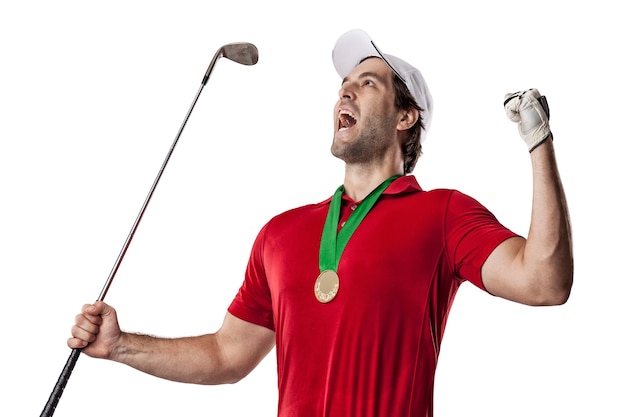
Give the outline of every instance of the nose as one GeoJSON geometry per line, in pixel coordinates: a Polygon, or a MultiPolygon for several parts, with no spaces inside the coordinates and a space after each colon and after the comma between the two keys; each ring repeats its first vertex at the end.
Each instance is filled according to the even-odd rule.
{"type": "Polygon", "coordinates": [[[347,99],[351,100],[354,99],[354,91],[351,83],[346,81],[347,82],[343,82],[339,91],[339,97],[342,99],[347,99]]]}

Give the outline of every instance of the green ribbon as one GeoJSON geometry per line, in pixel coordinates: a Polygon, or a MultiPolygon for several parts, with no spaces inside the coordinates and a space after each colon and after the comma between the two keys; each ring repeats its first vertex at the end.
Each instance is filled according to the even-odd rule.
{"type": "Polygon", "coordinates": [[[322,234],[320,248],[319,261],[320,273],[329,270],[337,271],[340,258],[346,246],[348,241],[360,223],[376,202],[385,189],[396,179],[401,175],[397,175],[389,178],[372,191],[358,206],[354,212],[349,218],[341,230],[337,232],[341,204],[341,200],[344,189],[343,185],[339,186],[332,198],[322,234]]]}

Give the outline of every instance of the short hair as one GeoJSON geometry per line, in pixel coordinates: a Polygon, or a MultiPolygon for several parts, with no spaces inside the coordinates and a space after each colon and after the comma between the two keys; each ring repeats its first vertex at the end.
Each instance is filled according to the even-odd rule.
{"type": "Polygon", "coordinates": [[[395,98],[394,103],[397,109],[405,109],[416,108],[419,112],[419,117],[415,124],[408,130],[408,134],[402,146],[402,150],[404,157],[404,174],[408,174],[412,172],[416,164],[418,159],[422,154],[421,134],[423,129],[422,109],[420,108],[415,99],[411,94],[406,85],[394,71],[393,78],[393,84],[395,92],[395,98]]]}

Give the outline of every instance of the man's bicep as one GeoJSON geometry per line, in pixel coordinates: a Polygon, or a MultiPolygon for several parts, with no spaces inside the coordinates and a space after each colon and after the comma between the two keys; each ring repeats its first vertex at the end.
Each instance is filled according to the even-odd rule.
{"type": "Polygon", "coordinates": [[[506,239],[496,247],[488,257],[483,265],[481,272],[483,284],[486,290],[493,295],[499,297],[518,302],[525,303],[525,287],[526,283],[523,278],[522,269],[522,256],[523,250],[526,240],[521,237],[517,236],[506,239]]]}
{"type": "Polygon", "coordinates": [[[275,344],[275,332],[265,327],[249,322],[243,320],[227,312],[220,330],[216,333],[225,359],[229,362],[229,366],[242,378],[254,369],[263,358],[271,351],[275,344]]]}

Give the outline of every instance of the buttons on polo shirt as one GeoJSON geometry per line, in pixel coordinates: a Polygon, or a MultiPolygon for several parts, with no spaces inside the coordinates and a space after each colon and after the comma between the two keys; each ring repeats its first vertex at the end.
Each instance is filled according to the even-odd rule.
{"type": "MultiPolygon", "coordinates": [[[[348,207],[351,212],[353,212],[357,209],[358,205],[357,203],[350,203],[348,207]]],[[[339,222],[339,228],[343,228],[345,226],[346,222],[345,220],[339,222]]],[[[346,219],[350,216],[350,212],[344,212],[342,217],[346,218],[346,219]]]]}

